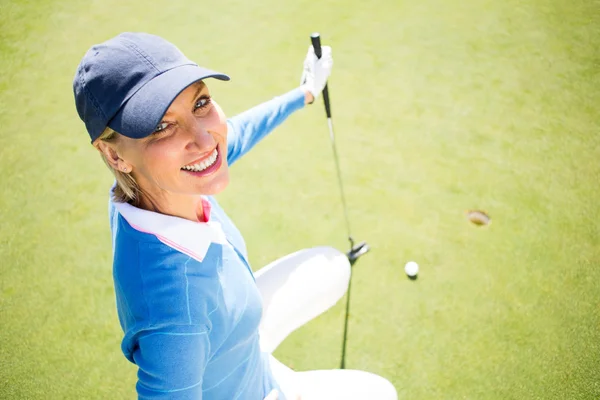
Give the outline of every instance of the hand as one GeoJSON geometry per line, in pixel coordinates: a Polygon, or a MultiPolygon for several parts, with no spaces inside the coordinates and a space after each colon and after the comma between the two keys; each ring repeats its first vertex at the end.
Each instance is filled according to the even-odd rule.
{"type": "Polygon", "coordinates": [[[279,396],[279,393],[277,389],[273,389],[264,399],[265,400],[278,400],[279,396]]]}
{"type": "Polygon", "coordinates": [[[322,46],[322,56],[319,60],[315,54],[312,46],[310,46],[306,57],[304,61],[304,67],[301,79],[301,85],[316,99],[325,87],[328,77],[330,76],[333,63],[331,47],[327,46],[322,46]]]}

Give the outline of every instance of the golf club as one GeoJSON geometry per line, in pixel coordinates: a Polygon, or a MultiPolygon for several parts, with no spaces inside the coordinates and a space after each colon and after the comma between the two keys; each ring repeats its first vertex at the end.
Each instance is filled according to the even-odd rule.
{"type": "MultiPolygon", "coordinates": [[[[331,109],[327,83],[322,92],[328,124],[334,158],[341,197],[350,247],[350,250],[346,253],[352,267],[359,257],[363,255],[369,251],[369,246],[365,241],[355,245],[351,232],[342,180],[341,171],[335,142],[335,138],[331,114],[331,109]]],[[[341,369],[345,368],[346,347],[348,328],[348,320],[350,304],[350,300],[351,278],[350,280],[347,293],[347,298],[343,338],[341,361],[341,369]]],[[[313,33],[311,36],[311,41],[316,57],[320,59],[322,55],[321,42],[319,33],[313,33]]]]}

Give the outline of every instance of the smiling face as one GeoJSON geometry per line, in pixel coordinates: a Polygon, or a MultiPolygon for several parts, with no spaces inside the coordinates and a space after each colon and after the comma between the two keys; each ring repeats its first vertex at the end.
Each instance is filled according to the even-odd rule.
{"type": "Polygon", "coordinates": [[[164,205],[160,208],[170,208],[187,197],[201,195],[211,195],[221,192],[227,185],[229,180],[227,160],[227,127],[225,115],[216,102],[211,99],[207,86],[201,81],[191,85],[177,96],[152,134],[144,139],[132,139],[121,135],[114,143],[100,143],[99,148],[111,161],[113,168],[129,172],[135,179],[142,193],[141,203],[164,205]]]}

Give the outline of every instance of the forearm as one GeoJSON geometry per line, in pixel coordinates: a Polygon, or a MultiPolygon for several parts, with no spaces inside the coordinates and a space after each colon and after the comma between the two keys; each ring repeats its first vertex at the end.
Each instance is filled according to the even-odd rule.
{"type": "Polygon", "coordinates": [[[306,91],[302,86],[291,91],[252,108],[232,118],[228,122],[228,162],[230,165],[246,153],[263,138],[286,119],[294,112],[302,108],[312,99],[312,95],[306,91]]]}

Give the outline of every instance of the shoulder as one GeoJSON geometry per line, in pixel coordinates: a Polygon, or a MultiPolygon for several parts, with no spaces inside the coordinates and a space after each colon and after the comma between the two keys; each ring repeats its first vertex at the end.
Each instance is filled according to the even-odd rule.
{"type": "Polygon", "coordinates": [[[202,261],[196,259],[159,241],[145,240],[129,237],[121,246],[117,245],[114,256],[113,271],[116,288],[121,296],[137,306],[139,317],[153,321],[169,319],[172,323],[192,323],[195,315],[199,318],[211,308],[210,304],[215,303],[219,284],[218,275],[223,263],[222,250],[219,245],[211,246],[202,261]],[[202,296],[196,296],[201,291],[202,296]]]}
{"type": "Polygon", "coordinates": [[[118,212],[111,219],[111,227],[113,231],[113,273],[119,314],[124,329],[128,330],[134,326],[142,326],[168,324],[196,324],[205,325],[209,324],[207,316],[217,307],[220,285],[218,274],[223,265],[222,244],[214,232],[208,231],[187,232],[192,234],[190,241],[196,240],[196,247],[189,248],[185,240],[173,236],[169,229],[177,230],[178,226],[164,226],[157,232],[143,231],[118,212]]]}

